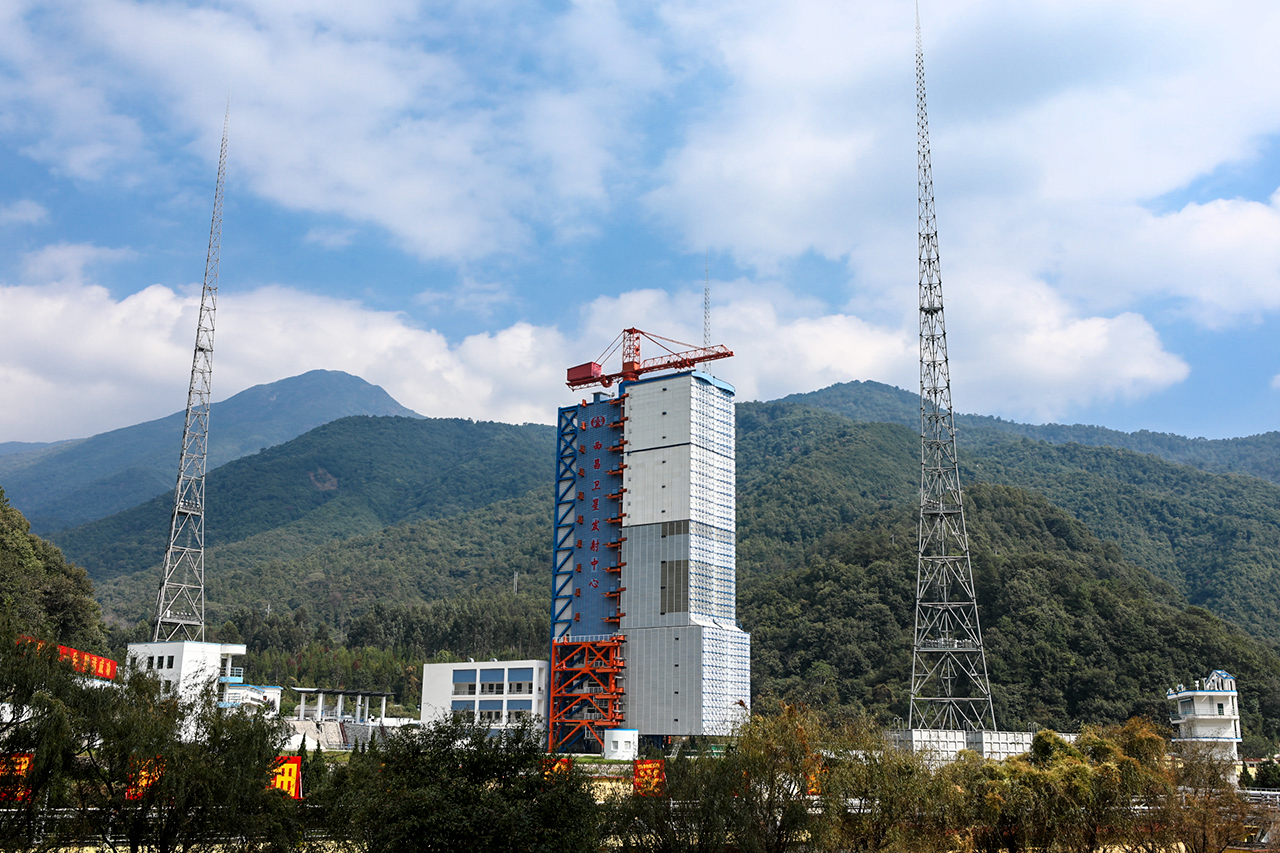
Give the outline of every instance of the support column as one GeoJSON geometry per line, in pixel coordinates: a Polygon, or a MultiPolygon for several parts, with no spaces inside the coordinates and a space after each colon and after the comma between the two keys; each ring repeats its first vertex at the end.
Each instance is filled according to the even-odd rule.
{"type": "Polygon", "coordinates": [[[387,700],[386,696],[383,696],[381,702],[381,712],[380,719],[385,719],[386,715],[386,704],[387,700]]]}
{"type": "Polygon", "coordinates": [[[297,719],[301,720],[305,720],[306,700],[306,693],[300,693],[300,700],[297,709],[297,719]]]}
{"type": "Polygon", "coordinates": [[[337,708],[336,715],[340,721],[343,715],[345,695],[343,693],[339,693],[337,699],[337,708]]]}
{"type": "Polygon", "coordinates": [[[317,692],[317,703],[318,701],[316,716],[317,723],[323,720],[325,705],[325,695],[322,689],[317,692]]]}

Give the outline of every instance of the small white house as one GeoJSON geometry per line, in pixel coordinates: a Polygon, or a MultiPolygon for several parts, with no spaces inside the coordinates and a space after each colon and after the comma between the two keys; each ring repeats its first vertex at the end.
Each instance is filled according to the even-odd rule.
{"type": "Polygon", "coordinates": [[[1205,680],[1196,680],[1191,688],[1181,685],[1167,691],[1167,699],[1176,703],[1176,709],[1171,715],[1175,742],[1191,742],[1211,745],[1214,753],[1225,759],[1236,761],[1241,735],[1236,678],[1222,670],[1214,670],[1205,680]]]}
{"type": "Polygon", "coordinates": [[[233,665],[234,657],[246,654],[246,645],[187,641],[131,643],[127,650],[127,658],[134,667],[151,672],[160,679],[165,690],[179,693],[186,699],[192,699],[210,683],[214,683],[218,701],[223,707],[266,706],[273,713],[278,712],[282,687],[244,685],[244,669],[233,665]]]}
{"type": "Polygon", "coordinates": [[[545,729],[549,664],[547,660],[519,660],[438,664],[425,664],[423,668],[421,714],[421,721],[425,724],[452,715],[464,715],[495,728],[502,728],[516,724],[523,720],[533,720],[538,727],[545,729]]]}

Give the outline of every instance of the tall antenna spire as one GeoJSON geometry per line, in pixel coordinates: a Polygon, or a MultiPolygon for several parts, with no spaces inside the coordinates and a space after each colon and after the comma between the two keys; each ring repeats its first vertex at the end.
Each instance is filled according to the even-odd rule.
{"type": "Polygon", "coordinates": [[[709,265],[709,247],[706,251],[704,270],[704,294],[703,307],[704,311],[703,322],[703,347],[708,349],[711,345],[710,306],[709,265]]]}
{"type": "Polygon", "coordinates": [[[978,614],[961,493],[951,397],[926,106],[923,54],[918,2],[916,6],[916,55],[918,166],[918,236],[920,317],[921,425],[922,437],[918,567],[909,728],[986,730],[996,728],[978,614]]]}
{"type": "Polygon", "coordinates": [[[229,115],[229,100],[222,135],[211,227],[185,418],[180,465],[171,520],[170,540],[165,556],[163,581],[159,591],[153,641],[205,641],[204,562],[204,508],[215,313],[216,309],[225,172],[227,154],[229,115]]]}

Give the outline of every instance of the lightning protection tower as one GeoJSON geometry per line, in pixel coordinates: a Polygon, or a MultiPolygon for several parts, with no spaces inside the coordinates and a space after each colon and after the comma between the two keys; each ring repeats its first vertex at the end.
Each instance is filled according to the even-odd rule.
{"type": "Polygon", "coordinates": [[[969,553],[960,486],[946,342],[926,106],[923,52],[917,3],[916,42],[918,178],[919,321],[922,434],[918,569],[909,725],[910,729],[993,730],[995,723],[969,553]]]}
{"type": "Polygon", "coordinates": [[[153,642],[190,641],[203,642],[205,638],[204,611],[204,521],[205,487],[215,313],[216,309],[225,171],[227,154],[228,107],[222,134],[212,219],[187,403],[179,470],[171,519],[170,537],[164,560],[163,579],[158,595],[153,642]]]}

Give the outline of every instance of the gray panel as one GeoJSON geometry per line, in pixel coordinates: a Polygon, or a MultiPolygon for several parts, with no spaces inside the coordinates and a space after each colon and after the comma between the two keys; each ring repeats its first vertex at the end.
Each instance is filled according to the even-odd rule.
{"type": "Polygon", "coordinates": [[[701,626],[645,628],[628,631],[626,647],[627,673],[626,727],[634,728],[647,735],[686,735],[702,733],[702,693],[703,663],[701,626]]]}

